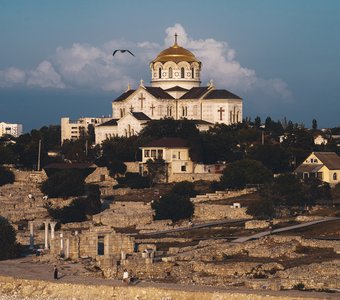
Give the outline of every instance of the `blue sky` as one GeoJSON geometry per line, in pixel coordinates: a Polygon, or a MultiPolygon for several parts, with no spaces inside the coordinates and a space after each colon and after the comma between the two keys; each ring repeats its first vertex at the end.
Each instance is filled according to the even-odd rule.
{"type": "Polygon", "coordinates": [[[74,117],[107,115],[111,114],[111,100],[126,90],[128,82],[134,88],[142,78],[147,85],[150,80],[149,62],[163,49],[172,44],[174,31],[179,34],[179,43],[193,52],[203,62],[202,85],[212,79],[217,88],[224,88],[244,98],[244,116],[249,116],[253,119],[258,115],[264,118],[270,116],[276,120],[287,118],[310,127],[312,119],[316,118],[320,127],[331,127],[340,126],[340,42],[338,30],[340,26],[340,1],[292,0],[195,1],[191,0],[154,1],[146,0],[105,1],[67,0],[50,1],[42,0],[0,0],[0,121],[23,123],[25,131],[51,124],[59,124],[62,116],[74,117]],[[112,49],[127,47],[137,54],[135,58],[124,55],[112,58],[112,49]]]}

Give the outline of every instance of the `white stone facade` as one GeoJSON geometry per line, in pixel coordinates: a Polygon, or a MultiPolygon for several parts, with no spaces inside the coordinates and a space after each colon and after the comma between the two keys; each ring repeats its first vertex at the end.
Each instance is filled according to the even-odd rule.
{"type": "Polygon", "coordinates": [[[13,137],[17,137],[21,135],[23,132],[23,128],[22,124],[14,124],[2,122],[0,122],[0,137],[4,135],[12,135],[13,137]]]}

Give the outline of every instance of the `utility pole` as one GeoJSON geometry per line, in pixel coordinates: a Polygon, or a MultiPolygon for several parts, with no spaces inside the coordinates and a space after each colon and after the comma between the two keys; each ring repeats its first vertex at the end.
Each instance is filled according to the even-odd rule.
{"type": "Polygon", "coordinates": [[[38,156],[37,167],[37,171],[40,171],[40,167],[41,153],[41,138],[39,141],[38,152],[38,156]]]}

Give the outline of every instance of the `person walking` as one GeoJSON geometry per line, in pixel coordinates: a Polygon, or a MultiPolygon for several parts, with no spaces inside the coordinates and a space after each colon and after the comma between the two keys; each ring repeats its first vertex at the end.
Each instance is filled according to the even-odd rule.
{"type": "Polygon", "coordinates": [[[57,280],[58,278],[58,270],[56,265],[54,265],[54,273],[53,271],[54,280],[57,280]]]}

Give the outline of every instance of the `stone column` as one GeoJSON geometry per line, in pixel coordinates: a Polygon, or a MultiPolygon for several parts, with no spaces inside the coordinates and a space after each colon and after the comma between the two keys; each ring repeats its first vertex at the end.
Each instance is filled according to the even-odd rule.
{"type": "Polygon", "coordinates": [[[48,227],[49,223],[48,221],[44,221],[45,227],[45,249],[48,249],[48,230],[49,232],[48,227]]]}
{"type": "Polygon", "coordinates": [[[63,256],[64,254],[64,246],[63,233],[60,233],[60,255],[63,256]]]}
{"type": "Polygon", "coordinates": [[[104,256],[109,256],[110,254],[110,239],[109,235],[105,235],[104,238],[104,256]]]}
{"type": "Polygon", "coordinates": [[[66,240],[65,238],[65,249],[64,258],[67,258],[65,259],[69,258],[70,250],[70,241],[68,237],[66,240]]]}
{"type": "Polygon", "coordinates": [[[54,239],[55,235],[55,227],[57,223],[58,222],[50,222],[51,234],[51,239],[54,239]]]}
{"type": "Polygon", "coordinates": [[[34,221],[30,221],[29,223],[30,235],[30,245],[29,249],[32,249],[30,250],[34,249],[34,221]]]}

